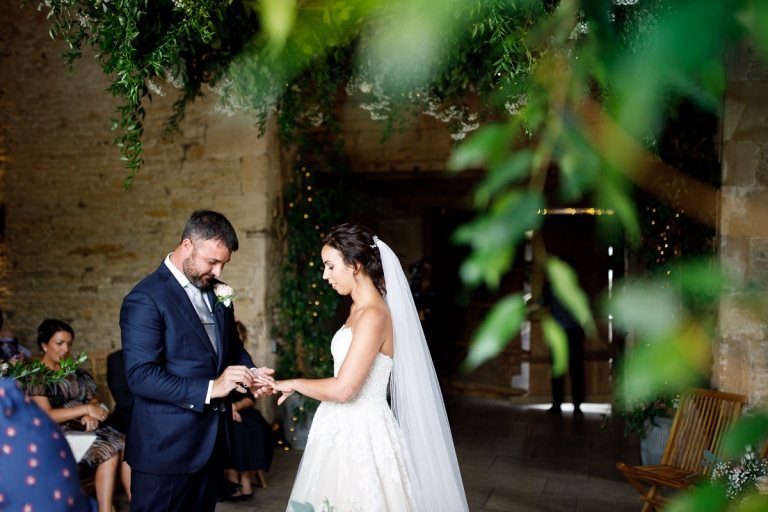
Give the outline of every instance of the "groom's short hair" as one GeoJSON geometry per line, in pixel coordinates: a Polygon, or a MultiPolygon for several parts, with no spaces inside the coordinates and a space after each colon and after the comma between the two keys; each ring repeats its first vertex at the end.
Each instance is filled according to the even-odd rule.
{"type": "Polygon", "coordinates": [[[223,244],[230,252],[234,252],[238,250],[239,244],[235,230],[225,216],[217,212],[209,210],[198,210],[193,212],[190,218],[187,222],[182,233],[181,242],[189,238],[194,244],[199,241],[212,240],[216,240],[223,244]]]}

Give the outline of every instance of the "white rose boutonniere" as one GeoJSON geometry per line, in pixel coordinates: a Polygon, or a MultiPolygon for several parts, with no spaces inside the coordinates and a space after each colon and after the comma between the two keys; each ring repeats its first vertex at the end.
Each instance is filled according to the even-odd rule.
{"type": "Polygon", "coordinates": [[[217,300],[214,307],[221,303],[226,307],[232,307],[232,302],[236,297],[232,288],[225,284],[221,283],[217,283],[214,287],[214,292],[217,298],[217,300]]]}

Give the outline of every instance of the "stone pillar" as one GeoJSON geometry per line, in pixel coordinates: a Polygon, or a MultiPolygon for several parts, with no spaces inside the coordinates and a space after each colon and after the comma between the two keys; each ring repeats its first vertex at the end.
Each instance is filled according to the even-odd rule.
{"type": "MultiPolygon", "coordinates": [[[[190,106],[180,133],[172,143],[161,142],[162,129],[178,91],[166,83],[164,96],[156,96],[148,107],[143,139],[145,166],[128,192],[120,187],[127,173],[112,142],[111,122],[117,102],[104,91],[110,82],[87,50],[71,75],[58,55],[66,50],[66,44],[49,38],[47,16],[32,4],[20,9],[17,1],[0,3],[0,41],[4,42],[0,60],[0,197],[6,208],[0,279],[0,304],[6,315],[6,323],[26,346],[35,351],[36,328],[43,319],[56,317],[71,323],[76,333],[74,351],[109,352],[120,347],[119,312],[123,298],[139,280],[151,273],[178,244],[182,228],[193,210],[203,208],[219,210],[231,220],[240,240],[240,248],[226,267],[221,279],[231,285],[238,297],[234,311],[250,332],[247,347],[258,365],[274,366],[276,360],[270,350],[273,302],[277,289],[278,250],[274,227],[282,187],[276,129],[271,123],[262,139],[251,117],[228,117],[214,110],[218,97],[213,93],[190,106]]],[[[268,420],[272,418],[269,401],[260,401],[268,420]]]]}
{"type": "Polygon", "coordinates": [[[722,296],[720,305],[719,338],[715,354],[713,382],[718,389],[745,394],[749,397],[750,407],[768,406],[768,326],[765,315],[761,313],[768,298],[768,68],[765,64],[767,55],[761,55],[756,47],[746,45],[734,49],[727,57],[727,89],[725,97],[722,125],[722,154],[723,184],[721,194],[719,224],[721,265],[732,280],[733,288],[722,296]],[[747,306],[748,304],[762,306],[757,308],[747,306]]]}

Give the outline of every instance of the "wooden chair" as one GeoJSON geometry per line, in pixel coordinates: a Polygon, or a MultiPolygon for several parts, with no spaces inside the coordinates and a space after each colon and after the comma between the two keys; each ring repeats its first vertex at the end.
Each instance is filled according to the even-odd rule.
{"type": "Polygon", "coordinates": [[[99,353],[88,353],[88,359],[83,363],[82,368],[91,374],[97,387],[97,399],[109,407],[110,411],[114,410],[115,403],[109,389],[106,377],[107,365],[107,358],[109,353],[105,352],[99,353]]]}
{"type": "Polygon", "coordinates": [[[617,467],[640,495],[640,499],[644,502],[643,512],[658,511],[669,501],[659,494],[663,487],[679,490],[688,489],[700,478],[708,474],[710,470],[701,465],[704,449],[718,456],[722,456],[724,438],[729,428],[738,420],[743,405],[747,403],[748,398],[742,395],[699,389],[691,389],[682,396],[660,464],[655,466],[629,466],[618,462],[617,467]]]}

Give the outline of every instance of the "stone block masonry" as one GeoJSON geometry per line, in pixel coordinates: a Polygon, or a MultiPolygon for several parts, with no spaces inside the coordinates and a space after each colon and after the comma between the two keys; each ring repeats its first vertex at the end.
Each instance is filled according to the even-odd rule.
{"type": "MultiPolygon", "coordinates": [[[[249,328],[248,348],[258,365],[275,365],[270,349],[273,312],[270,306],[278,287],[278,248],[273,229],[281,185],[279,149],[273,125],[261,139],[251,117],[228,117],[214,111],[216,95],[200,100],[189,109],[181,134],[169,145],[160,140],[164,120],[169,116],[176,91],[167,83],[165,97],[155,97],[148,106],[144,137],[146,165],[127,192],[120,187],[127,173],[112,142],[111,122],[117,102],[104,91],[110,83],[87,50],[71,75],[58,55],[67,49],[63,43],[50,40],[46,16],[32,5],[19,9],[18,1],[0,3],[0,166],[0,199],[6,206],[0,297],[6,320],[25,346],[35,350],[36,328],[43,319],[57,317],[71,323],[76,332],[74,351],[107,352],[120,348],[119,313],[122,299],[139,280],[151,273],[176,246],[185,222],[194,209],[213,208],[228,216],[237,231],[241,246],[226,268],[222,279],[233,287],[239,299],[235,302],[236,315],[249,328]]],[[[261,401],[268,420],[271,416],[267,401],[261,401]]]]}
{"type": "Polygon", "coordinates": [[[721,298],[719,316],[719,336],[714,356],[714,386],[719,389],[748,395],[750,408],[768,406],[768,324],[763,312],[746,305],[764,305],[768,294],[768,159],[768,69],[766,56],[751,46],[742,46],[729,52],[727,60],[728,80],[722,120],[723,166],[723,186],[721,192],[719,224],[720,257],[723,270],[730,275],[734,287],[721,298]]]}

